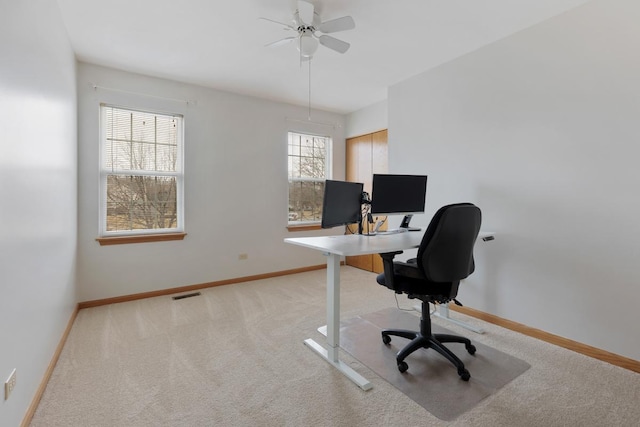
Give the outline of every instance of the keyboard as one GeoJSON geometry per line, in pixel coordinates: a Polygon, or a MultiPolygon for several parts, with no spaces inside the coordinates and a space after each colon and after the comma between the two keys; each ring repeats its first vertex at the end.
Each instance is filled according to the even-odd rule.
{"type": "Polygon", "coordinates": [[[404,228],[400,228],[396,229],[392,229],[384,231],[380,231],[376,234],[383,234],[381,235],[390,234],[395,234],[407,232],[408,230],[404,228]]]}

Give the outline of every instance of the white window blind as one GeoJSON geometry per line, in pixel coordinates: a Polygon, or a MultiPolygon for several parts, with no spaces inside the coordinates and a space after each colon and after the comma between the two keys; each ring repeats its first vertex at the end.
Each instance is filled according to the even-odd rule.
{"type": "Polygon", "coordinates": [[[101,112],[101,235],[105,236],[112,235],[175,232],[184,230],[183,217],[183,118],[179,115],[170,115],[102,105],[101,112]]]}

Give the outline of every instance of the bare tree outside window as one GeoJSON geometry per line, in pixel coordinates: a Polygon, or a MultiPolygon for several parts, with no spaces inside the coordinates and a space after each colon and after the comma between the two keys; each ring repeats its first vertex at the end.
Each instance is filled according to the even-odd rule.
{"type": "Polygon", "coordinates": [[[103,229],[107,232],[124,232],[136,230],[176,230],[180,225],[179,206],[182,171],[180,163],[182,138],[182,117],[164,115],[103,106],[104,135],[102,164],[104,204],[105,208],[103,229]]]}
{"type": "Polygon", "coordinates": [[[328,161],[331,141],[330,137],[301,134],[290,132],[288,144],[288,164],[289,190],[288,223],[297,223],[320,222],[322,215],[322,204],[325,181],[328,176],[329,165],[328,161]]]}
{"type": "Polygon", "coordinates": [[[176,181],[175,177],[156,177],[107,175],[107,231],[114,231],[148,229],[166,229],[175,228],[177,223],[176,181]]]}

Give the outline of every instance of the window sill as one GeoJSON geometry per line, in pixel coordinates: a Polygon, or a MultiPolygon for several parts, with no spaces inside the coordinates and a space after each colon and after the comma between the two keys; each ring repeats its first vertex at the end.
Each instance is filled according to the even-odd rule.
{"type": "Polygon", "coordinates": [[[308,224],[304,225],[288,225],[286,229],[290,232],[306,231],[315,230],[321,230],[321,228],[320,224],[308,224]]]}
{"type": "Polygon", "coordinates": [[[152,234],[138,235],[126,236],[104,237],[95,238],[101,246],[108,245],[128,244],[135,243],[157,242],[162,241],[183,240],[187,233],[166,233],[164,234],[152,234]]]}

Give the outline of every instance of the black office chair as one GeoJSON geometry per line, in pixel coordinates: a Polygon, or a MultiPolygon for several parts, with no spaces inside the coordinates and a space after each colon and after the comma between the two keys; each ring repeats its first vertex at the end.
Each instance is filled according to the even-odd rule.
{"type": "Polygon", "coordinates": [[[409,368],[404,359],[419,348],[432,348],[449,360],[457,369],[462,380],[468,381],[470,376],[462,361],[442,343],[452,342],[465,344],[466,350],[473,355],[476,349],[467,338],[446,334],[432,334],[429,303],[448,303],[456,298],[460,281],[470,275],[474,270],[473,248],[480,229],[481,221],[481,210],[471,203],[460,203],[445,206],[439,209],[432,219],[425,233],[417,253],[417,258],[404,262],[394,262],[393,258],[401,252],[381,254],[385,272],[377,276],[377,282],[398,293],[406,293],[410,299],[420,299],[422,303],[422,313],[419,332],[407,330],[396,330],[390,329],[382,331],[382,341],[388,345],[391,341],[391,335],[398,336],[412,340],[409,344],[397,353],[396,361],[400,372],[404,372],[409,368]]]}

